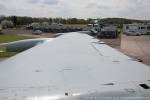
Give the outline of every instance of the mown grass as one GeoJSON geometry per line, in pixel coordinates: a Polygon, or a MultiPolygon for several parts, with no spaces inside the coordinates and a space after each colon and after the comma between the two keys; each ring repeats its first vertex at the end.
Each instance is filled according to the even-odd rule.
{"type": "MultiPolygon", "coordinates": [[[[20,40],[29,39],[34,38],[29,36],[13,35],[0,35],[0,45],[2,43],[6,43],[15,41],[20,40]]],[[[16,52],[0,52],[0,58],[10,57],[18,53],[16,52]]]]}
{"type": "Polygon", "coordinates": [[[16,55],[14,54],[18,54],[15,52],[0,52],[0,58],[10,57],[16,55]]]}
{"type": "Polygon", "coordinates": [[[28,39],[34,38],[29,36],[13,35],[0,35],[0,43],[6,43],[15,41],[19,40],[28,39]]]}

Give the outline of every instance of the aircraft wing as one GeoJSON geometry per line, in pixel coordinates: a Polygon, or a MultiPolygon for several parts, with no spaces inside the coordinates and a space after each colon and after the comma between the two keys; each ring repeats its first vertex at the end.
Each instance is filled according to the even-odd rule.
{"type": "Polygon", "coordinates": [[[23,52],[4,61],[0,63],[0,100],[67,100],[128,100],[149,100],[150,94],[150,67],[147,66],[125,55],[94,38],[86,34],[75,32],[71,33],[57,37],[55,40],[41,44],[23,52]],[[129,97],[131,99],[125,99],[129,97]],[[148,97],[145,99],[143,98],[148,97]]]}

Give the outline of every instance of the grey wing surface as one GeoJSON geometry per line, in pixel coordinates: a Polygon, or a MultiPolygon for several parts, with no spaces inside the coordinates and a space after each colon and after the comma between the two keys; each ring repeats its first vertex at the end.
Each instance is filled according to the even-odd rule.
{"type": "Polygon", "coordinates": [[[150,84],[150,68],[142,63],[138,62],[114,49],[110,47],[96,39],[88,35],[82,33],[74,32],[56,38],[55,40],[41,44],[19,54],[4,61],[0,65],[0,99],[15,100],[66,100],[64,99],[73,100],[122,100],[122,98],[135,100],[143,100],[145,97],[150,98],[150,92],[149,88],[150,84]]]}

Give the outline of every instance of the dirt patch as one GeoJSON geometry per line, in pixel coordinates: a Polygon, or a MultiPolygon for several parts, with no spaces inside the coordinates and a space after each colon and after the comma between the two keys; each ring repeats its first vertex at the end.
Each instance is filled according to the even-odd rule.
{"type": "Polygon", "coordinates": [[[118,38],[114,39],[100,39],[100,41],[102,41],[106,43],[108,45],[114,48],[119,49],[120,49],[121,41],[121,35],[119,35],[118,38]]]}
{"type": "Polygon", "coordinates": [[[38,38],[54,38],[54,33],[43,33],[40,35],[35,35],[31,34],[34,32],[32,30],[18,29],[4,29],[2,32],[7,35],[15,35],[28,36],[38,38]]]}
{"type": "Polygon", "coordinates": [[[150,37],[149,35],[137,36],[130,36],[122,35],[121,45],[121,49],[120,50],[127,55],[132,57],[133,58],[139,59],[143,60],[143,63],[150,66],[150,37]]]}

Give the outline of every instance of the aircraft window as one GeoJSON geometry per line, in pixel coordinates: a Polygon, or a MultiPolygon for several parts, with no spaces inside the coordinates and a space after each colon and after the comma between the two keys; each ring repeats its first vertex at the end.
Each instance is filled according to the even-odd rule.
{"type": "Polygon", "coordinates": [[[141,87],[145,89],[150,89],[150,87],[148,85],[144,84],[140,84],[141,87]]]}

